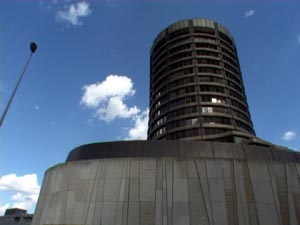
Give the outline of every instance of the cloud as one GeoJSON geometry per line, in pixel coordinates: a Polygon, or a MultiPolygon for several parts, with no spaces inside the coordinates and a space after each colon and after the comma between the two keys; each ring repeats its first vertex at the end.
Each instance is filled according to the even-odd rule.
{"type": "Polygon", "coordinates": [[[82,1],[83,2],[78,2],[74,4],[69,4],[71,5],[66,6],[65,10],[60,10],[56,13],[56,17],[57,21],[61,22],[65,22],[68,24],[75,25],[73,26],[78,26],[82,25],[82,22],[79,20],[83,17],[86,17],[90,15],[92,13],[89,3],[82,1]]]}
{"type": "Polygon", "coordinates": [[[149,108],[147,108],[147,109],[138,115],[134,117],[134,127],[129,129],[127,140],[142,140],[147,138],[148,123],[149,117],[149,108]]]}
{"type": "Polygon", "coordinates": [[[40,108],[40,106],[38,105],[36,105],[34,106],[35,110],[39,110],[40,108]]]}
{"type": "Polygon", "coordinates": [[[141,111],[136,106],[128,107],[124,102],[126,98],[134,95],[135,91],[133,88],[133,82],[129,77],[120,75],[108,75],[105,80],[101,82],[83,86],[83,90],[84,92],[82,97],[80,103],[81,104],[96,111],[95,115],[101,120],[108,121],[106,122],[112,121],[117,118],[130,118],[138,114],[141,111]]]}
{"type": "Polygon", "coordinates": [[[148,119],[149,109],[143,110],[136,106],[135,105],[131,107],[126,104],[126,99],[135,95],[136,92],[133,87],[133,82],[129,77],[121,75],[109,75],[101,82],[95,83],[83,86],[83,93],[80,104],[95,111],[95,116],[100,120],[108,122],[112,122],[116,119],[130,119],[133,123],[133,127],[125,129],[129,132],[128,133],[125,139],[127,140],[140,139],[147,139],[148,119]]]}
{"type": "Polygon", "coordinates": [[[296,135],[296,133],[292,131],[287,131],[287,133],[286,131],[282,137],[283,140],[289,141],[295,139],[296,135]]]}
{"type": "Polygon", "coordinates": [[[299,33],[296,37],[299,44],[300,44],[300,35],[299,33]]]}
{"type": "Polygon", "coordinates": [[[247,19],[249,17],[254,15],[255,11],[252,9],[247,11],[244,13],[245,18],[247,19]]]}
{"type": "Polygon", "coordinates": [[[0,205],[0,213],[6,209],[10,207],[17,207],[29,210],[29,211],[33,211],[34,208],[37,202],[40,190],[40,186],[37,180],[37,176],[34,172],[33,174],[29,174],[22,176],[18,176],[15,174],[9,174],[1,177],[0,180],[0,190],[1,192],[6,191],[15,193],[11,196],[11,203],[7,203],[3,205],[0,205]]]}

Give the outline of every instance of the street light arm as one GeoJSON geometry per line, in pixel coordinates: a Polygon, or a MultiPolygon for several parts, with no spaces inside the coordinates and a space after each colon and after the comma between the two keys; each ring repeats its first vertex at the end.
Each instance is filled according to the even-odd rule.
{"type": "Polygon", "coordinates": [[[33,53],[36,51],[37,47],[37,46],[34,42],[30,44],[30,48],[31,52],[29,56],[21,74],[19,78],[11,96],[8,102],[0,119],[0,127],[1,127],[6,115],[13,100],[19,86],[23,78],[27,68],[31,60],[33,53]]]}

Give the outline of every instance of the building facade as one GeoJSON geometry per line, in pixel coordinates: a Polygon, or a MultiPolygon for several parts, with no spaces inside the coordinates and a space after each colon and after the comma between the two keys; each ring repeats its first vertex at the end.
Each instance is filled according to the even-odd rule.
{"type": "Polygon", "coordinates": [[[29,214],[28,215],[27,210],[16,208],[10,208],[12,209],[7,209],[4,216],[0,216],[0,225],[30,225],[32,221],[33,217],[33,214],[29,214]]]}
{"type": "Polygon", "coordinates": [[[234,40],[226,28],[216,22],[205,19],[191,19],[177,22],[164,29],[155,39],[151,49],[150,70],[150,106],[148,140],[172,140],[176,139],[195,140],[206,140],[232,142],[239,142],[244,139],[255,137],[255,133],[249,111],[236,48],[234,40]]]}

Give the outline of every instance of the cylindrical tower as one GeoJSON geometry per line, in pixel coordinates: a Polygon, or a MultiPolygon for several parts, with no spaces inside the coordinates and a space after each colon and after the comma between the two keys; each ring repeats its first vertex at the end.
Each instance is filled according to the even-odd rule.
{"type": "Polygon", "coordinates": [[[249,111],[238,58],[234,40],[226,28],[216,22],[205,19],[191,19],[177,22],[164,29],[155,39],[151,49],[150,70],[150,112],[148,134],[148,139],[159,140],[185,139],[190,140],[210,140],[230,142],[236,142],[253,137],[255,133],[249,111]]]}

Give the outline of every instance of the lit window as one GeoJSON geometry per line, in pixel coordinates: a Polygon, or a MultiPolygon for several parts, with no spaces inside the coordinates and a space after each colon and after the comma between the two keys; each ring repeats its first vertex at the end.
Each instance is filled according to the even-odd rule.
{"type": "Polygon", "coordinates": [[[221,100],[216,98],[212,98],[211,101],[213,103],[221,103],[221,100]]]}
{"type": "Polygon", "coordinates": [[[202,112],[205,113],[212,113],[213,111],[213,107],[202,107],[202,112]]]}

